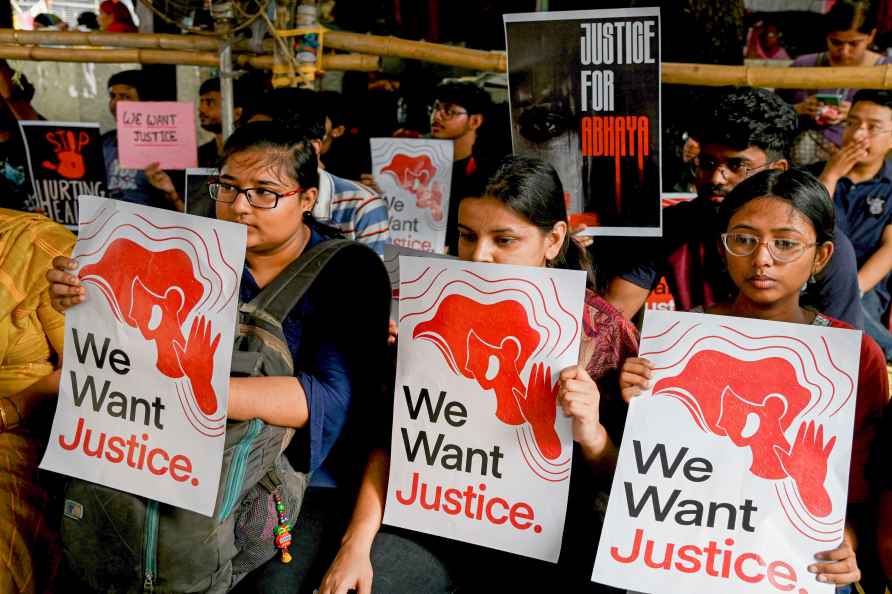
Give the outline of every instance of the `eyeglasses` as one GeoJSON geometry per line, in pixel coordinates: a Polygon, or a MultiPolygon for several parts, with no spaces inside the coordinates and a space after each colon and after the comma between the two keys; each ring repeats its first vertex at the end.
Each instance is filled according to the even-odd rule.
{"type": "Polygon", "coordinates": [[[730,177],[739,178],[746,178],[755,173],[771,165],[774,161],[770,161],[760,166],[752,166],[747,160],[739,158],[733,158],[723,162],[717,160],[710,157],[699,156],[696,160],[696,165],[698,169],[705,173],[712,173],[718,169],[722,169],[723,175],[726,179],[730,177]]]}
{"type": "Polygon", "coordinates": [[[856,131],[865,128],[868,137],[871,137],[890,132],[892,128],[885,127],[877,123],[864,122],[856,118],[850,118],[845,121],[844,125],[847,131],[855,130],[856,131]]]}
{"type": "Polygon", "coordinates": [[[435,114],[440,113],[444,119],[449,120],[456,118],[462,115],[468,115],[468,112],[457,107],[451,104],[441,104],[440,102],[436,102],[428,108],[429,116],[433,117],[435,114]]]}
{"type": "Polygon", "coordinates": [[[234,203],[240,194],[244,194],[249,204],[253,207],[260,209],[275,209],[280,199],[296,195],[300,193],[303,189],[299,188],[286,193],[279,193],[263,188],[242,188],[216,180],[213,180],[208,183],[209,193],[211,198],[216,201],[224,203],[234,203]]]}
{"type": "Polygon", "coordinates": [[[815,243],[807,244],[798,240],[783,238],[773,238],[767,241],[763,241],[755,235],[739,233],[722,233],[721,238],[727,252],[733,256],[744,257],[752,255],[760,245],[766,245],[770,255],[779,262],[787,263],[797,260],[809,248],[819,244],[815,243]]]}

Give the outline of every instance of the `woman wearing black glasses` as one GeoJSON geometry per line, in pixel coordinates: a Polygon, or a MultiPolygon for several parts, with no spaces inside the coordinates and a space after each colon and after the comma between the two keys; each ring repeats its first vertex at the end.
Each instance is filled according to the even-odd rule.
{"type": "MultiPolygon", "coordinates": [[[[734,300],[707,308],[705,313],[787,322],[847,328],[851,326],[801,306],[799,300],[802,289],[831,259],[834,248],[834,208],[829,196],[818,180],[806,172],[770,170],[756,174],[736,186],[721,204],[720,219],[725,230],[721,235],[728,272],[738,291],[734,300]]],[[[854,550],[858,534],[867,547],[872,540],[866,536],[864,518],[869,498],[864,469],[888,393],[888,381],[883,353],[866,333],[862,336],[845,542],[833,550],[821,553],[806,566],[819,582],[836,584],[842,591],[861,577],[854,550]]],[[[649,387],[652,366],[645,358],[626,359],[619,379],[623,397],[627,402],[649,387]]]]}
{"type": "MultiPolygon", "coordinates": [[[[277,556],[249,575],[238,586],[241,592],[296,593],[307,579],[318,582],[336,552],[352,508],[352,482],[358,482],[368,455],[360,425],[367,406],[373,406],[387,364],[385,348],[390,299],[389,280],[377,254],[357,244],[338,254],[319,271],[311,287],[284,320],[282,326],[294,367],[293,376],[231,377],[228,416],[232,421],[259,418],[272,425],[297,429],[285,453],[295,470],[313,472],[298,518],[289,518],[293,528],[290,562],[284,562],[277,556]]],[[[294,137],[293,132],[277,123],[257,122],[240,127],[226,142],[219,177],[210,183],[210,195],[216,202],[216,218],[247,226],[247,247],[240,289],[240,303],[250,302],[308,250],[333,238],[338,233],[311,218],[319,180],[316,154],[308,140],[294,137]]],[[[65,271],[76,268],[76,261],[58,257],[49,275],[54,306],[61,311],[84,300],[85,293],[76,276],[65,271]]]]}

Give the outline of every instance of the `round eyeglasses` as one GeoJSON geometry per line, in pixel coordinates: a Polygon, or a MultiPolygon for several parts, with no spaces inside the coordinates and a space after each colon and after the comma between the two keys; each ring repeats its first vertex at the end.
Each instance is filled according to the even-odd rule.
{"type": "Polygon", "coordinates": [[[805,243],[797,240],[785,238],[774,238],[764,241],[759,237],[751,234],[739,233],[722,233],[721,238],[727,252],[733,256],[744,257],[752,255],[760,245],[765,245],[773,259],[784,263],[788,263],[797,260],[809,248],[818,245],[817,243],[805,243]]]}

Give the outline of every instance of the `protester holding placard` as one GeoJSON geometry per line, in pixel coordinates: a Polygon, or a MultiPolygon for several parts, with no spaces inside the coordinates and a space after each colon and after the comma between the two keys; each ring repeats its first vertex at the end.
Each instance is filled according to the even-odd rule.
{"type": "MultiPolygon", "coordinates": [[[[592,506],[597,491],[609,485],[624,420],[625,406],[616,390],[617,374],[625,359],[637,352],[637,330],[593,290],[586,290],[580,364],[561,371],[558,404],[564,415],[573,418],[574,462],[561,559],[558,566],[469,544],[460,544],[416,533],[390,528],[378,531],[382,517],[387,471],[387,455],[379,451],[371,459],[356,510],[340,551],[322,584],[321,594],[339,594],[353,587],[366,592],[446,591],[456,583],[465,583],[472,591],[500,591],[515,585],[519,588],[534,588],[533,584],[587,588],[597,535],[593,528],[600,525],[592,506]]],[[[507,157],[489,181],[482,197],[465,197],[458,210],[458,257],[469,261],[584,270],[594,279],[586,252],[570,240],[562,185],[554,168],[539,159],[507,157]]]]}
{"type": "MultiPolygon", "coordinates": [[[[641,239],[616,245],[602,264],[615,273],[609,282],[605,297],[628,317],[634,317],[645,302],[649,293],[665,276],[679,310],[685,311],[697,306],[708,306],[731,298],[735,290],[726,273],[715,239],[718,234],[717,208],[733,188],[749,176],[765,169],[787,170],[789,146],[797,127],[796,113],[777,95],[764,89],[740,88],[723,94],[702,120],[695,136],[701,147],[696,160],[696,199],[663,209],[663,236],[658,239],[641,239]]],[[[804,286],[806,301],[819,310],[859,328],[865,324],[857,288],[857,264],[851,241],[837,229],[834,258],[804,286]]]]}
{"type": "Polygon", "coordinates": [[[61,226],[39,215],[0,208],[0,270],[4,279],[4,288],[0,290],[0,450],[6,454],[0,458],[0,538],[6,551],[0,558],[0,591],[7,593],[50,592],[59,566],[58,527],[45,513],[49,499],[45,477],[38,475],[37,466],[45,444],[45,434],[59,387],[64,320],[51,306],[47,282],[44,276],[54,256],[70,253],[75,237],[61,226]]]}
{"type": "MultiPolygon", "coordinates": [[[[364,249],[364,259],[357,254],[328,262],[310,288],[284,320],[283,330],[295,369],[293,377],[231,377],[228,416],[230,420],[260,419],[269,424],[298,429],[285,453],[295,470],[313,472],[294,531],[291,563],[274,559],[246,577],[240,586],[245,592],[295,592],[318,560],[323,570],[334,554],[325,548],[336,544],[349,515],[351,481],[357,481],[368,452],[363,450],[362,429],[354,424],[364,406],[375,406],[374,398],[383,368],[374,345],[385,342],[389,292],[386,272],[376,256],[364,249]],[[361,311],[344,304],[361,288],[366,297],[361,311]],[[354,278],[355,286],[345,285],[347,278],[354,278]]],[[[310,143],[279,123],[260,122],[241,127],[227,140],[219,178],[210,184],[211,194],[217,205],[216,218],[247,225],[247,250],[239,297],[244,304],[250,301],[308,251],[332,238],[334,231],[316,222],[311,214],[319,182],[316,155],[310,143]]],[[[77,278],[63,271],[73,261],[60,259],[47,277],[53,282],[54,305],[63,309],[84,300],[77,278]]]]}
{"type": "MultiPolygon", "coordinates": [[[[164,206],[163,202],[157,200],[146,173],[138,169],[124,169],[120,167],[118,149],[117,131],[113,129],[103,135],[103,149],[108,183],[107,186],[109,197],[135,203],[156,206],[164,206]]],[[[147,85],[143,72],[139,70],[126,70],[114,74],[108,79],[109,109],[112,117],[116,117],[118,103],[124,101],[138,101],[146,97],[147,85]]]]}
{"type": "MultiPolygon", "coordinates": [[[[850,329],[848,324],[800,306],[801,286],[826,266],[834,251],[834,210],[825,188],[810,174],[796,170],[784,172],[772,170],[757,174],[738,185],[722,202],[719,217],[725,232],[721,235],[729,274],[739,293],[733,301],[720,303],[706,308],[706,313],[850,329]]],[[[851,467],[849,482],[845,541],[834,549],[819,554],[816,561],[802,560],[819,581],[844,586],[859,580],[860,572],[853,548],[863,533],[864,523],[874,521],[866,515],[869,495],[865,472],[866,462],[888,392],[888,380],[882,351],[867,334],[862,334],[851,467]]],[[[623,396],[628,401],[648,388],[651,365],[646,359],[634,358],[626,361],[619,380],[623,396]]]]}

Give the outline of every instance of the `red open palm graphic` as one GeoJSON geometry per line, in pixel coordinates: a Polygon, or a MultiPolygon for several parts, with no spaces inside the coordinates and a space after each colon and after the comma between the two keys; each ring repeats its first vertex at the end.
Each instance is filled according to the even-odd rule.
{"type": "Polygon", "coordinates": [[[47,169],[58,172],[62,176],[69,179],[82,179],[86,172],[85,160],[82,153],[83,149],[90,141],[89,135],[86,131],[80,130],[76,138],[74,131],[70,130],[59,130],[55,132],[48,132],[45,137],[52,145],[59,163],[54,163],[47,160],[43,161],[42,166],[47,169]]]}

